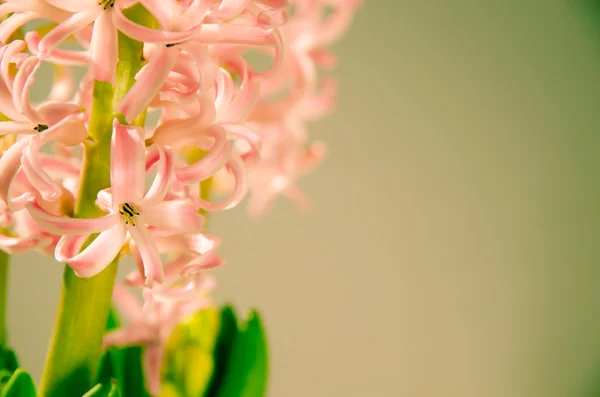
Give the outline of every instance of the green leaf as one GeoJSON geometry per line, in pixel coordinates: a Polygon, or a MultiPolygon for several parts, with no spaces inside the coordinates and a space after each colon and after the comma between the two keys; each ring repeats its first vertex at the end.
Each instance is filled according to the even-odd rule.
{"type": "Polygon", "coordinates": [[[106,326],[104,330],[109,331],[116,329],[120,327],[120,320],[118,314],[116,310],[113,305],[110,310],[109,313],[106,326]]]}
{"type": "Polygon", "coordinates": [[[114,368],[120,389],[123,396],[150,397],[150,394],[146,391],[143,371],[142,366],[142,348],[137,346],[123,348],[111,349],[111,356],[113,360],[114,368]]]}
{"type": "Polygon", "coordinates": [[[204,397],[215,397],[222,385],[227,371],[227,366],[233,343],[235,337],[239,331],[237,323],[237,316],[233,307],[228,304],[221,309],[220,316],[220,325],[219,334],[217,338],[214,354],[215,360],[215,367],[208,390],[204,397]]]}
{"type": "Polygon", "coordinates": [[[214,308],[207,308],[197,312],[186,321],[177,325],[173,331],[165,347],[165,353],[163,378],[169,382],[175,387],[180,389],[181,393],[187,396],[199,397],[204,395],[209,385],[215,367],[214,352],[220,326],[220,312],[214,308]]]}
{"type": "MultiPolygon", "coordinates": [[[[113,348],[109,348],[102,359],[96,381],[98,383],[108,378],[115,378],[122,396],[151,397],[145,388],[141,362],[142,352],[141,347],[133,346],[134,347],[113,348]]],[[[114,307],[110,310],[106,326],[106,331],[114,330],[119,328],[121,323],[117,312],[114,307]]]]}
{"type": "Polygon", "coordinates": [[[105,352],[101,358],[98,371],[96,376],[95,383],[100,383],[108,381],[112,378],[116,377],[116,371],[115,366],[113,363],[113,359],[114,353],[112,349],[110,349],[105,352]]]}
{"type": "Polygon", "coordinates": [[[85,397],[120,397],[121,395],[118,388],[117,381],[115,380],[109,380],[98,384],[82,396],[85,397]]]}
{"type": "Polygon", "coordinates": [[[216,397],[264,397],[266,393],[268,374],[268,367],[267,346],[266,339],[260,316],[258,312],[252,311],[249,316],[247,322],[240,327],[240,331],[235,335],[229,356],[227,370],[216,397]]]}
{"type": "Polygon", "coordinates": [[[19,366],[17,358],[14,352],[10,349],[6,347],[0,347],[0,370],[7,370],[13,373],[19,366]]]}
{"type": "Polygon", "coordinates": [[[37,393],[33,381],[31,377],[27,372],[20,368],[18,368],[13,374],[0,395],[0,397],[36,397],[37,393]]]}

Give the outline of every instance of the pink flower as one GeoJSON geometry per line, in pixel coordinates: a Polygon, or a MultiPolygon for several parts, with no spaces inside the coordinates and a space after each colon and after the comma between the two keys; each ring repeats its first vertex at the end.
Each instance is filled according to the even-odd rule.
{"type": "MultiPolygon", "coordinates": [[[[220,238],[211,235],[198,233],[175,233],[167,230],[152,228],[151,233],[161,255],[169,254],[172,259],[164,265],[164,283],[153,288],[154,295],[167,299],[186,300],[192,299],[197,295],[198,289],[203,286],[204,277],[203,272],[219,267],[225,262],[218,256],[217,249],[220,244],[220,238]]],[[[130,240],[129,247],[138,265],[138,271],[131,272],[126,278],[125,283],[131,286],[144,287],[144,280],[143,259],[134,241],[130,240]]]]}
{"type": "Polygon", "coordinates": [[[145,375],[146,385],[152,395],[157,395],[160,391],[160,371],[162,363],[164,346],[176,325],[183,320],[201,309],[210,305],[211,301],[208,295],[214,287],[214,283],[211,279],[207,279],[199,290],[194,300],[186,301],[157,299],[156,295],[148,289],[144,289],[144,308],[139,304],[136,298],[121,285],[116,284],[113,293],[113,298],[117,306],[128,321],[127,326],[108,333],[104,338],[104,346],[121,346],[140,345],[144,346],[143,357],[143,366],[145,375]]]}
{"type": "Polygon", "coordinates": [[[68,263],[80,277],[90,277],[100,272],[119,254],[127,234],[135,241],[143,261],[145,276],[148,283],[155,281],[161,282],[163,278],[163,271],[160,257],[147,225],[186,232],[196,232],[202,230],[203,218],[198,212],[198,206],[191,201],[178,199],[164,200],[170,188],[173,175],[173,159],[169,149],[154,145],[148,149],[148,156],[158,155],[158,169],[154,182],[144,195],[145,169],[145,152],[142,128],[120,125],[115,119],[111,148],[111,189],[99,192],[97,203],[108,214],[100,218],[88,219],[79,219],[57,216],[46,211],[35,201],[30,202],[27,207],[32,216],[41,227],[52,233],[63,235],[57,246],[55,255],[57,260],[68,263]],[[87,248],[79,252],[84,242],[93,233],[101,233],[87,248]]]}
{"type": "Polygon", "coordinates": [[[22,205],[27,194],[17,197],[11,196],[11,188],[14,178],[20,170],[24,172],[35,190],[39,191],[45,200],[57,200],[62,193],[61,187],[54,183],[39,161],[39,151],[47,142],[55,142],[68,146],[77,145],[87,137],[85,126],[76,117],[80,109],[79,105],[67,102],[47,101],[33,107],[29,99],[30,88],[34,82],[35,75],[40,63],[36,57],[28,57],[21,53],[25,45],[23,41],[16,41],[0,48],[0,69],[2,77],[0,87],[0,112],[12,120],[0,122],[0,136],[15,135],[20,137],[15,144],[8,148],[0,159],[0,210],[17,205],[22,205]],[[11,62],[16,64],[19,69],[14,77],[9,72],[11,62]]]}

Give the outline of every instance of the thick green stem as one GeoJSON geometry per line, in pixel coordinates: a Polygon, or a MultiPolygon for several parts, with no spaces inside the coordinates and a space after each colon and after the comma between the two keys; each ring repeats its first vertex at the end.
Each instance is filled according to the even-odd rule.
{"type": "Polygon", "coordinates": [[[9,262],[10,256],[6,253],[0,250],[0,346],[6,345],[6,337],[7,333],[6,328],[6,314],[7,300],[8,278],[8,274],[9,262]]]}
{"type": "MultiPolygon", "coordinates": [[[[88,279],[79,279],[67,265],[65,268],[61,293],[55,325],[46,360],[40,388],[40,395],[46,397],[80,397],[92,387],[92,383],[102,351],[102,340],[111,303],[112,288],[115,280],[117,265],[116,260],[98,275],[88,279]]],[[[119,62],[117,68],[117,80],[114,87],[107,83],[95,81],[92,106],[88,129],[90,138],[86,143],[79,197],[74,213],[76,217],[90,218],[102,215],[95,202],[98,191],[110,186],[109,160],[113,118],[117,116],[115,112],[116,105],[133,83],[135,75],[143,65],[142,44],[119,33],[119,62]]],[[[154,25],[154,18],[141,6],[137,5],[124,12],[128,17],[138,23],[148,26],[154,25]]],[[[134,122],[138,125],[143,125],[145,114],[134,122]]]]}

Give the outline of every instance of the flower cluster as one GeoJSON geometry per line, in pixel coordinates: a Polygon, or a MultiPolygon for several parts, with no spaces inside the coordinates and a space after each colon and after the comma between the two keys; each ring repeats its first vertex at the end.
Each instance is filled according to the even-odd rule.
{"type": "Polygon", "coordinates": [[[149,343],[147,366],[150,387],[156,392],[157,367],[165,331],[180,318],[209,301],[205,294],[213,282],[205,272],[224,263],[217,253],[219,239],[204,232],[205,213],[233,208],[249,193],[249,212],[255,216],[264,213],[281,194],[303,207],[309,203],[295,182],[320,163],[325,153],[323,143],[310,142],[304,125],[328,112],[335,103],[335,81],[320,76],[319,70],[335,67],[336,61],[328,47],[344,32],[359,4],[357,0],[103,0],[4,0],[0,6],[0,114],[0,249],[12,255],[37,250],[69,265],[79,277],[93,277],[122,256],[131,255],[139,266],[124,282],[145,291],[147,318],[130,309],[133,305],[120,285],[115,288],[115,300],[131,313],[132,326],[106,337],[106,344],[149,343]],[[130,88],[114,103],[109,155],[105,162],[111,183],[97,192],[98,217],[75,217],[82,192],[87,146],[97,144],[91,128],[94,117],[94,84],[119,85],[119,36],[143,43],[143,64],[130,88]],[[42,64],[51,64],[55,71],[52,87],[45,101],[31,103],[30,90],[42,64]],[[141,5],[153,17],[153,26],[142,25],[127,16],[127,8],[141,5]],[[224,200],[211,202],[204,181],[209,180],[224,200]],[[249,61],[255,53],[270,61],[265,69],[249,61]],[[79,67],[87,68],[83,79],[77,83],[72,72],[79,67]],[[28,23],[42,28],[26,29],[28,23]]]}

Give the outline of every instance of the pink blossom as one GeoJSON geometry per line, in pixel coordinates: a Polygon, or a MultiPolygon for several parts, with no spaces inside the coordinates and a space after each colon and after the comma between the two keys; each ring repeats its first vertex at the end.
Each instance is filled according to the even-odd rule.
{"type": "Polygon", "coordinates": [[[123,286],[116,284],[113,293],[113,298],[120,311],[128,321],[127,326],[108,333],[104,338],[105,347],[116,346],[143,345],[143,359],[146,385],[151,394],[155,395],[160,392],[160,371],[163,354],[163,348],[175,326],[199,310],[210,305],[211,301],[208,295],[214,287],[214,282],[210,279],[205,279],[202,288],[197,290],[196,299],[186,301],[157,299],[155,293],[148,289],[144,290],[144,304],[143,308],[133,294],[126,290],[123,286]]]}
{"type": "Polygon", "coordinates": [[[88,219],[79,219],[57,216],[46,211],[35,200],[28,204],[27,208],[38,224],[48,231],[63,236],[58,243],[55,256],[57,260],[68,263],[80,277],[90,277],[100,272],[119,254],[128,233],[135,242],[140,251],[144,266],[145,277],[148,283],[155,281],[161,282],[163,278],[163,270],[158,250],[148,230],[148,225],[170,229],[192,232],[202,230],[203,220],[195,203],[181,199],[165,200],[173,177],[173,160],[169,149],[154,145],[147,150],[151,153],[155,151],[158,155],[156,178],[148,190],[144,194],[145,166],[145,153],[142,128],[121,125],[115,120],[111,148],[111,189],[99,192],[97,204],[108,214],[100,218],[88,219]],[[93,233],[101,233],[87,248],[79,252],[86,238],[93,233]]]}

